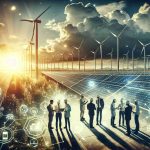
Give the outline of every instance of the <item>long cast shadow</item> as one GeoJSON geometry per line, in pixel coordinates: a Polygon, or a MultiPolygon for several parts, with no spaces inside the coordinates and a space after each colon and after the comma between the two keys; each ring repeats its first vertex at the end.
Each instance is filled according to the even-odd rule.
{"type": "Polygon", "coordinates": [[[63,148],[62,146],[63,150],[67,149],[67,150],[71,149],[71,147],[68,142],[62,130],[59,131],[61,131],[63,142],[63,146],[62,144],[63,148]]]}
{"type": "Polygon", "coordinates": [[[66,129],[67,133],[71,143],[72,147],[71,149],[74,150],[81,150],[82,149],[76,139],[74,135],[71,130],[66,129]]]}
{"type": "MultiPolygon", "coordinates": [[[[149,147],[150,147],[150,138],[147,137],[143,135],[139,132],[136,136],[136,134],[131,134],[131,136],[130,137],[137,142],[145,145],[149,147]]],[[[120,132],[124,133],[124,131],[118,128],[117,128],[120,132]]],[[[121,127],[125,129],[127,128],[125,127],[121,127]]]]}
{"type": "Polygon", "coordinates": [[[64,145],[64,141],[62,139],[58,130],[56,130],[58,139],[59,144],[58,142],[58,144],[60,148],[58,149],[63,150],[64,145]]]}
{"type": "Polygon", "coordinates": [[[52,130],[49,130],[50,138],[52,143],[51,147],[54,147],[55,149],[59,149],[59,145],[58,144],[55,136],[52,130]]]}
{"type": "Polygon", "coordinates": [[[105,126],[103,125],[101,125],[100,128],[105,131],[108,135],[112,137],[112,139],[113,139],[123,146],[124,147],[129,150],[135,149],[132,147],[126,142],[119,137],[118,136],[118,135],[105,126]]]}
{"type": "Polygon", "coordinates": [[[97,130],[94,128],[90,129],[92,128],[89,128],[89,126],[87,122],[85,121],[84,123],[91,131],[97,138],[97,139],[110,149],[113,150],[123,150],[125,149],[121,147],[116,145],[108,139],[105,135],[101,133],[97,130]]]}

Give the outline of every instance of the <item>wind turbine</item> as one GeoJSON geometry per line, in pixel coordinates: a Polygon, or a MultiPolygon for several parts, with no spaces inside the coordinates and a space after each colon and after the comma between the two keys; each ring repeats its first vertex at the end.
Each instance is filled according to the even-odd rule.
{"type": "Polygon", "coordinates": [[[78,52],[78,56],[79,68],[79,72],[80,70],[80,50],[82,45],[84,41],[84,39],[82,39],[82,40],[79,47],[74,47],[78,52]]]}
{"type": "Polygon", "coordinates": [[[73,52],[69,54],[71,56],[72,64],[72,71],[73,69],[73,60],[74,62],[73,57],[73,52]]]}
{"type": "Polygon", "coordinates": [[[142,52],[141,50],[141,54],[144,50],[144,72],[146,72],[146,48],[149,44],[150,46],[150,43],[144,44],[140,41],[138,39],[139,43],[143,46],[142,52]]]}
{"type": "Polygon", "coordinates": [[[127,24],[121,31],[118,35],[115,34],[111,32],[111,33],[117,40],[117,71],[119,71],[119,38],[127,26],[127,24]]]}
{"type": "Polygon", "coordinates": [[[100,50],[101,62],[101,71],[103,68],[103,53],[102,46],[104,43],[105,42],[109,39],[109,36],[102,41],[101,42],[97,40],[96,41],[99,45],[100,46],[100,50]]]}
{"type": "Polygon", "coordinates": [[[33,32],[32,37],[33,39],[34,33],[36,30],[36,38],[35,42],[36,52],[36,79],[38,79],[38,70],[39,72],[38,67],[38,24],[41,23],[41,20],[38,19],[51,7],[49,6],[48,8],[43,11],[40,15],[33,20],[27,19],[23,19],[20,21],[24,21],[29,22],[34,24],[33,28],[33,32]]]}
{"type": "Polygon", "coordinates": [[[149,61],[150,55],[145,56],[147,57],[147,70],[149,70],[149,61]]]}
{"type": "Polygon", "coordinates": [[[64,69],[64,53],[59,54],[62,56],[62,69],[64,69]]]}
{"type": "Polygon", "coordinates": [[[134,71],[134,52],[136,48],[136,44],[135,44],[132,50],[132,71],[134,71]]]}
{"type": "Polygon", "coordinates": [[[128,70],[129,58],[129,50],[126,54],[122,54],[126,57],[127,68],[128,70]]]}
{"type": "Polygon", "coordinates": [[[112,70],[112,64],[113,52],[113,48],[112,51],[106,55],[110,55],[111,59],[111,72],[112,70]]]}
{"type": "Polygon", "coordinates": [[[94,65],[95,63],[94,67],[95,65],[94,70],[95,73],[96,69],[96,55],[97,51],[91,51],[92,54],[93,52],[94,58],[94,65]]]}
{"type": "Polygon", "coordinates": [[[30,64],[31,74],[31,78],[32,76],[32,47],[34,44],[31,40],[30,42],[30,64]]]}
{"type": "Polygon", "coordinates": [[[81,59],[84,60],[84,71],[85,73],[85,68],[86,56],[83,58],[81,59]]]}

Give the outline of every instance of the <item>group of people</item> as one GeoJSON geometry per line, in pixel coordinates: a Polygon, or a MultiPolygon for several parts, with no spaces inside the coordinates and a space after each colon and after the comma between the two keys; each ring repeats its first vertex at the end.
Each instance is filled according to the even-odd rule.
{"type": "Polygon", "coordinates": [[[126,101],[126,107],[123,101],[123,100],[122,98],[118,107],[116,107],[115,102],[116,104],[116,99],[113,99],[113,102],[111,104],[111,124],[114,128],[115,126],[115,122],[114,124],[116,115],[116,109],[119,109],[119,126],[121,126],[121,118],[122,120],[122,124],[124,127],[124,120],[126,121],[127,135],[129,136],[131,133],[130,124],[131,118],[131,114],[134,113],[135,126],[136,126],[134,133],[137,134],[139,130],[139,122],[140,108],[138,102],[139,101],[135,101],[135,110],[134,112],[132,107],[133,106],[131,106],[129,101],[126,101]]]}
{"type": "MultiPolygon", "coordinates": [[[[131,114],[134,113],[135,115],[135,126],[136,124],[135,132],[133,133],[137,134],[139,130],[139,120],[140,108],[137,100],[135,103],[136,108],[134,112],[133,109],[129,101],[128,102],[127,100],[125,105],[122,97],[118,106],[116,106],[116,99],[113,99],[113,100],[110,107],[111,115],[111,119],[110,123],[112,127],[116,127],[115,121],[116,115],[116,110],[119,110],[119,126],[124,126],[124,125],[126,121],[127,135],[130,136],[131,132],[130,126],[131,114]]],[[[87,108],[89,116],[89,122],[90,128],[94,128],[93,126],[93,122],[95,113],[96,110],[96,125],[102,125],[102,117],[104,106],[104,99],[99,96],[97,96],[96,102],[96,106],[93,102],[93,98],[91,98],[89,104],[88,102],[84,97],[84,95],[81,95],[80,102],[80,121],[84,121],[85,120],[84,115],[86,107],[87,104],[87,108]]],[[[69,128],[70,130],[70,116],[71,108],[70,103],[69,105],[66,98],[64,101],[65,106],[63,109],[60,105],[60,101],[58,101],[56,106],[54,107],[53,105],[54,101],[50,99],[50,103],[47,107],[47,109],[49,113],[49,121],[48,126],[49,130],[53,129],[52,125],[54,114],[55,111],[56,115],[56,129],[58,129],[58,121],[59,123],[59,127],[61,130],[62,122],[62,112],[64,112],[65,126],[64,128],[69,128]]]]}
{"type": "MultiPolygon", "coordinates": [[[[127,135],[130,136],[131,132],[130,124],[131,118],[131,114],[134,113],[135,118],[135,129],[134,133],[137,134],[138,134],[139,128],[139,120],[140,108],[138,102],[139,101],[135,101],[135,105],[136,107],[134,112],[132,107],[129,101],[128,102],[127,100],[125,105],[123,99],[121,99],[120,103],[116,108],[116,99],[113,99],[113,100],[110,107],[111,115],[111,120],[110,122],[112,127],[116,127],[115,121],[116,115],[116,110],[119,110],[119,126],[121,126],[121,121],[123,127],[126,120],[127,135]]],[[[85,120],[84,115],[85,107],[87,103],[87,109],[89,113],[89,122],[90,128],[93,128],[93,123],[95,112],[95,111],[97,112],[96,119],[96,125],[102,125],[102,114],[104,107],[104,102],[103,98],[100,98],[100,96],[97,96],[96,105],[93,103],[93,98],[91,98],[89,104],[88,101],[83,97],[85,96],[81,95],[80,102],[80,120],[83,121],[85,120]]]]}
{"type": "Polygon", "coordinates": [[[67,99],[64,100],[65,106],[63,109],[62,106],[61,108],[60,101],[58,101],[56,106],[54,107],[53,105],[54,101],[52,100],[50,100],[50,103],[47,107],[47,109],[49,113],[49,121],[48,126],[49,130],[53,129],[52,125],[54,114],[55,111],[56,115],[56,129],[58,129],[58,121],[59,123],[59,127],[61,130],[62,126],[61,128],[62,124],[62,112],[64,112],[65,123],[65,127],[63,127],[67,129],[68,127],[70,130],[70,118],[71,106],[68,104],[67,99]]]}

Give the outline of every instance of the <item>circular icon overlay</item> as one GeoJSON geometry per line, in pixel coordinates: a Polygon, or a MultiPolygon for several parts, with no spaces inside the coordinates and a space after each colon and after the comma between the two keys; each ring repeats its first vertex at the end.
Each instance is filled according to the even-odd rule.
{"type": "Polygon", "coordinates": [[[29,137],[33,138],[33,139],[42,137],[46,129],[44,121],[40,118],[34,117],[29,119],[28,119],[25,124],[24,127],[24,129],[26,133],[29,137]]]}
{"type": "Polygon", "coordinates": [[[23,103],[20,107],[20,110],[21,114],[26,114],[28,111],[28,106],[24,104],[23,103]]]}
{"type": "Polygon", "coordinates": [[[10,128],[6,127],[2,127],[4,128],[0,128],[0,143],[4,144],[7,143],[11,142],[14,137],[14,133],[13,132],[10,128]]]}
{"type": "Polygon", "coordinates": [[[15,118],[13,114],[7,114],[6,117],[7,120],[14,120],[15,118]]]}
{"type": "Polygon", "coordinates": [[[46,101],[43,101],[40,105],[40,109],[44,112],[48,111],[47,110],[47,106],[49,105],[48,101],[44,100],[46,101]]]}
{"type": "Polygon", "coordinates": [[[30,145],[35,148],[36,147],[38,146],[38,140],[36,139],[31,139],[30,141],[30,145]]]}
{"type": "Polygon", "coordinates": [[[30,110],[31,114],[34,116],[38,114],[38,109],[36,107],[32,107],[30,110]]]}

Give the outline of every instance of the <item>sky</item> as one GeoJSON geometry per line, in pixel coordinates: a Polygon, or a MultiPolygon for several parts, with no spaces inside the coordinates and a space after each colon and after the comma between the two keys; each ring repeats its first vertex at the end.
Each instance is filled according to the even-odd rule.
{"type": "MultiPolygon", "coordinates": [[[[70,51],[75,46],[79,47],[83,37],[85,41],[82,48],[83,55],[90,55],[90,51],[97,49],[98,45],[94,40],[99,40],[101,41],[110,36],[110,32],[119,33],[131,18],[131,20],[128,25],[126,33],[124,34],[120,43],[120,47],[124,50],[121,51],[122,54],[132,50],[132,47],[137,44],[138,49],[142,48],[140,44],[135,41],[140,40],[145,43],[150,42],[150,35],[149,31],[150,21],[150,0],[126,0],[122,1],[108,0],[0,0],[0,50],[4,52],[7,50],[16,51],[20,51],[26,48],[32,36],[33,24],[28,22],[21,22],[20,19],[34,19],[43,11],[49,6],[50,6],[49,10],[43,14],[40,18],[42,22],[39,26],[39,48],[41,52],[46,53],[56,51],[60,54],[60,51],[70,51]]],[[[117,40],[111,36],[104,46],[105,50],[107,54],[113,47],[115,49],[116,44],[115,40],[117,40]]],[[[138,50],[137,55],[141,54],[139,50],[138,50]]]]}

